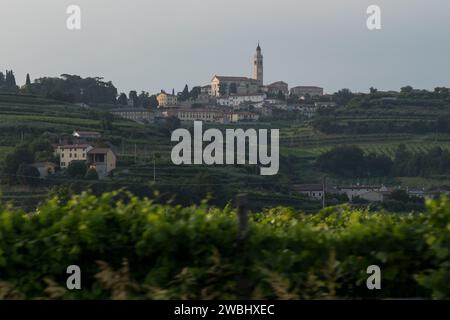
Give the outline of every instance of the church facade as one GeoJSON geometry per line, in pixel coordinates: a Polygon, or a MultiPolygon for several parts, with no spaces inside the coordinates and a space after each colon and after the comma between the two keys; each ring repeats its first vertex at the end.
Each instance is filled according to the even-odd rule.
{"type": "Polygon", "coordinates": [[[252,95],[257,94],[262,92],[263,86],[263,57],[261,48],[259,44],[258,45],[256,52],[253,63],[253,74],[252,78],[231,76],[214,76],[211,82],[211,95],[217,97],[227,96],[232,95],[252,95]]]}

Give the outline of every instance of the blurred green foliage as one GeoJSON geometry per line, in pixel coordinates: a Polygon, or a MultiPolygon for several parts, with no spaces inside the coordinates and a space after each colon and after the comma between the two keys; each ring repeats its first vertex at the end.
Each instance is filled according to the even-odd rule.
{"type": "Polygon", "coordinates": [[[276,208],[250,215],[248,236],[243,244],[236,244],[237,226],[236,212],[229,205],[223,209],[210,208],[206,202],[199,206],[184,207],[167,204],[157,204],[148,199],[140,199],[124,191],[115,191],[98,197],[85,193],[62,204],[58,198],[50,199],[33,213],[22,212],[6,204],[0,205],[0,298],[13,299],[49,298],[59,299],[234,299],[243,295],[241,281],[245,282],[248,297],[256,299],[390,298],[450,298],[450,203],[446,198],[427,202],[427,208],[423,214],[400,215],[383,212],[358,211],[345,206],[327,208],[316,214],[306,214],[287,208],[276,208]],[[67,267],[72,264],[79,265],[82,271],[82,291],[69,291],[65,289],[67,267]],[[371,265],[379,265],[382,272],[382,290],[369,291],[366,286],[367,268],[371,265]]]}

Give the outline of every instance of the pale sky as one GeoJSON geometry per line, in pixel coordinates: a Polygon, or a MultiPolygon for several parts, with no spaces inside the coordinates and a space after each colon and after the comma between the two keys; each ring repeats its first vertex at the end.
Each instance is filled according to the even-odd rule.
{"type": "Polygon", "coordinates": [[[33,79],[43,76],[58,76],[64,73],[77,74],[83,76],[101,76],[115,84],[119,91],[143,90],[155,93],[161,89],[181,91],[186,82],[189,86],[209,84],[214,74],[244,76],[251,76],[252,58],[259,39],[263,50],[266,83],[283,80],[289,83],[290,87],[297,85],[315,85],[324,87],[326,92],[331,93],[345,87],[355,91],[366,91],[372,86],[382,90],[397,89],[406,85],[428,89],[438,86],[450,86],[450,1],[444,0],[175,0],[0,0],[0,70],[13,69],[19,84],[23,84],[28,71],[33,79]],[[66,8],[72,4],[80,5],[82,12],[82,30],[70,32],[66,27],[66,8]],[[382,31],[369,31],[366,26],[367,7],[373,4],[380,5],[382,12],[382,31]]]}

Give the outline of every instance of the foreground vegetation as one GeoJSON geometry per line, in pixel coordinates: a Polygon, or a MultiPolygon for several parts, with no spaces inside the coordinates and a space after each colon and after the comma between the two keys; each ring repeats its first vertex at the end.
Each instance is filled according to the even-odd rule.
{"type": "Polygon", "coordinates": [[[141,200],[125,192],[110,192],[98,197],[84,193],[64,203],[54,197],[30,214],[4,204],[0,206],[0,298],[104,299],[230,299],[244,297],[269,299],[366,298],[450,298],[450,202],[445,198],[438,201],[428,201],[426,211],[421,214],[399,215],[381,212],[358,211],[344,206],[327,208],[316,214],[309,215],[286,208],[276,208],[251,215],[246,240],[241,243],[237,242],[237,214],[229,205],[223,209],[212,208],[205,203],[199,206],[184,207],[167,204],[157,204],[147,199],[141,200]],[[66,291],[65,286],[67,277],[66,268],[70,265],[80,265],[82,272],[82,291],[66,291]],[[382,272],[382,290],[370,291],[366,288],[367,267],[371,265],[379,265],[382,272]]]}

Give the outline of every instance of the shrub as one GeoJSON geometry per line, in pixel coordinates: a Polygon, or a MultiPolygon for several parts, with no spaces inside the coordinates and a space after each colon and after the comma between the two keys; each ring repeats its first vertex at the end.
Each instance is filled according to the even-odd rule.
{"type": "Polygon", "coordinates": [[[449,298],[450,254],[450,203],[444,198],[438,201],[428,201],[426,212],[422,214],[399,215],[351,209],[345,206],[327,208],[314,215],[307,215],[288,208],[275,208],[251,215],[246,242],[236,242],[236,214],[231,208],[217,209],[205,205],[186,207],[157,204],[148,199],[141,199],[124,192],[110,192],[98,197],[84,193],[63,204],[55,197],[39,207],[36,212],[27,214],[7,206],[0,206],[0,291],[4,297],[21,298],[43,297],[69,299],[73,298],[94,299],[234,299],[242,296],[241,281],[245,283],[247,297],[263,299],[348,298],[449,298]],[[82,291],[67,291],[63,286],[67,278],[66,267],[73,264],[79,265],[82,271],[82,291]],[[366,288],[367,266],[380,265],[382,272],[382,290],[370,291],[366,288]]]}

